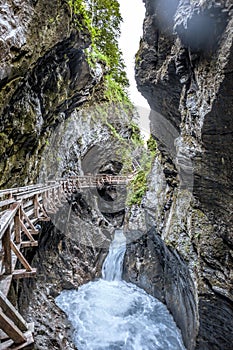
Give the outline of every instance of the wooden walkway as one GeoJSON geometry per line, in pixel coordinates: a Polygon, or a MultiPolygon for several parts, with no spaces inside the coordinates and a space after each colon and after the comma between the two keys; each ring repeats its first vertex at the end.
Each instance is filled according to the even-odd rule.
{"type": "Polygon", "coordinates": [[[38,246],[38,241],[35,239],[39,232],[37,223],[50,220],[49,214],[55,214],[65,201],[69,194],[83,188],[101,188],[106,185],[115,186],[124,186],[133,178],[134,174],[127,176],[117,176],[103,174],[94,176],[92,175],[57,179],[56,181],[51,181],[44,185],[40,184],[8,189],[0,191],[0,350],[10,349],[19,350],[34,344],[33,335],[33,325],[26,322],[12,304],[7,298],[10,288],[13,279],[26,278],[36,276],[36,269],[32,267],[25,257],[26,249],[38,246]]]}

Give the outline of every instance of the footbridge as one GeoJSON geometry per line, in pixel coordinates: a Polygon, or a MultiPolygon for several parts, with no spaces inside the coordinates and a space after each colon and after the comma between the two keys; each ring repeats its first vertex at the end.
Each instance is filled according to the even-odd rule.
{"type": "Polygon", "coordinates": [[[102,174],[96,175],[77,176],[65,178],[61,178],[54,181],[50,181],[45,184],[38,184],[22,187],[0,190],[0,350],[11,349],[17,350],[27,348],[33,345],[33,324],[28,324],[8,298],[10,287],[13,279],[30,278],[36,275],[36,269],[32,267],[25,257],[27,248],[38,247],[38,242],[36,238],[39,233],[39,227],[38,223],[44,221],[49,221],[51,215],[56,213],[59,209],[66,201],[70,194],[80,189],[91,188],[101,188],[105,186],[125,186],[128,182],[132,180],[135,174],[128,176],[102,174]]]}

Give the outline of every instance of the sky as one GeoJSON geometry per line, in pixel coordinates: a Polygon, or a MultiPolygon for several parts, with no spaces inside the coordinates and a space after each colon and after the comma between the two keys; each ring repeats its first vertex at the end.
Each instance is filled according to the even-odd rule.
{"type": "Polygon", "coordinates": [[[126,65],[127,78],[128,77],[130,84],[129,92],[132,102],[138,107],[141,117],[139,122],[141,125],[141,129],[143,129],[147,132],[149,128],[148,120],[149,108],[147,101],[143,97],[137,89],[135,80],[134,75],[135,55],[138,50],[139,46],[140,38],[142,37],[143,29],[143,22],[145,15],[145,9],[144,4],[142,0],[119,0],[120,6],[121,14],[123,18],[123,22],[121,28],[121,37],[119,43],[121,49],[123,53],[123,57],[126,65]]]}
{"type": "Polygon", "coordinates": [[[121,37],[119,43],[124,56],[124,60],[126,64],[127,68],[127,75],[130,81],[130,94],[131,98],[135,104],[143,106],[147,106],[146,101],[138,91],[136,87],[136,83],[134,77],[134,57],[137,51],[138,51],[140,38],[142,37],[142,31],[143,21],[145,14],[145,8],[142,0],[118,0],[120,4],[120,8],[123,19],[123,22],[121,28],[121,37]]]}

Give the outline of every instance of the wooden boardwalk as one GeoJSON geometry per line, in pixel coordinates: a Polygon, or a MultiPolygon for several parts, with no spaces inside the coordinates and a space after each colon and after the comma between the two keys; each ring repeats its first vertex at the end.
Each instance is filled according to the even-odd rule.
{"type": "Polygon", "coordinates": [[[26,322],[12,304],[7,298],[10,288],[13,279],[26,278],[36,276],[36,269],[32,267],[25,257],[26,249],[38,246],[38,241],[35,239],[38,234],[39,222],[50,220],[49,214],[55,214],[59,208],[66,201],[67,195],[80,189],[91,188],[101,188],[106,185],[115,186],[124,186],[133,178],[134,174],[127,176],[117,176],[103,174],[95,176],[91,175],[57,179],[56,181],[51,181],[45,184],[30,185],[25,187],[13,188],[0,191],[0,350],[12,349],[16,350],[26,348],[34,343],[33,336],[33,325],[26,322]]]}

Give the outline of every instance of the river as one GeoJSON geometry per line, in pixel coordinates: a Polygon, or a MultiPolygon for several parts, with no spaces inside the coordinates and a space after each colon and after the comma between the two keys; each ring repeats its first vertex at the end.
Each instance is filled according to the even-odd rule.
{"type": "Polygon", "coordinates": [[[102,268],[102,274],[103,278],[86,284],[75,290],[64,290],[56,299],[56,303],[66,314],[74,329],[73,338],[75,344],[79,350],[185,350],[182,340],[181,334],[166,306],[140,288],[133,284],[125,282],[121,279],[123,262],[126,245],[126,240],[122,230],[116,230],[115,235],[102,268]]]}

